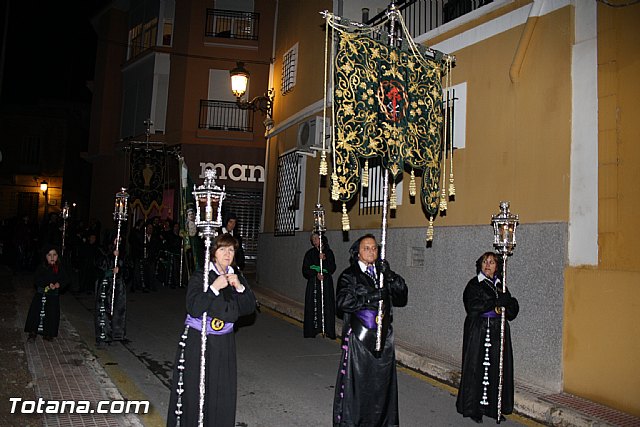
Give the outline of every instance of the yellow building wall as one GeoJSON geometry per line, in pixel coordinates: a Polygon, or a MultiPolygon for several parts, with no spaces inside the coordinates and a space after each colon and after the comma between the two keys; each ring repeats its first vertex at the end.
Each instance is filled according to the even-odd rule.
{"type": "Polygon", "coordinates": [[[640,18],[640,4],[616,9],[598,3],[598,18],[599,176],[599,210],[599,265],[595,268],[567,268],[565,276],[564,377],[565,390],[635,415],[640,417],[640,303],[640,224],[638,220],[640,208],[640,120],[640,80],[640,32],[636,29],[640,18]]]}

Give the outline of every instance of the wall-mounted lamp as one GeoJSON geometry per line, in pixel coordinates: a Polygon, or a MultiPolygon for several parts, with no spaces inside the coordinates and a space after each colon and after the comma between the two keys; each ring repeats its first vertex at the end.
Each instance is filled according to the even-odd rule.
{"type": "Polygon", "coordinates": [[[231,89],[234,95],[237,99],[236,104],[239,108],[244,110],[249,109],[253,111],[261,111],[266,117],[264,124],[269,130],[273,125],[272,115],[273,109],[273,99],[274,101],[273,89],[269,89],[267,93],[261,96],[258,96],[249,102],[242,99],[246,91],[250,74],[244,67],[244,62],[237,62],[237,67],[230,71],[231,81],[231,89]]]}
{"type": "Polygon", "coordinates": [[[42,180],[40,184],[40,190],[44,193],[42,194],[46,194],[46,193],[48,189],[48,184],[46,180],[42,180]]]}

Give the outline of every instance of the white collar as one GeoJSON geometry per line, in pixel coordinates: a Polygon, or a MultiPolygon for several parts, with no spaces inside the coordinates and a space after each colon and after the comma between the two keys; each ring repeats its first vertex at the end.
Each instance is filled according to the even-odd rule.
{"type": "MultiPolygon", "coordinates": [[[[213,270],[217,275],[221,275],[222,273],[219,272],[214,262],[210,260],[209,265],[209,270],[213,270]]],[[[234,274],[234,270],[232,266],[230,265],[229,265],[226,273],[224,274],[234,274]]]]}
{"type": "MultiPolygon", "coordinates": [[[[367,267],[367,265],[363,262],[359,260],[358,259],[358,264],[361,270],[361,271],[366,273],[367,267]]],[[[373,265],[372,266],[374,269],[374,273],[376,270],[374,265],[373,265]]]]}
{"type": "Polygon", "coordinates": [[[499,278],[496,277],[495,283],[494,282],[491,278],[489,278],[486,276],[481,272],[479,272],[477,276],[479,282],[483,282],[484,280],[488,280],[493,283],[495,284],[500,283],[501,283],[499,278]]]}

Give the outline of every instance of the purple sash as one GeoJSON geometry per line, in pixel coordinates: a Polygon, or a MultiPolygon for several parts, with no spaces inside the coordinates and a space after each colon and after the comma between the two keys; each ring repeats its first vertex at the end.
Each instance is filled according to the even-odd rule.
{"type": "Polygon", "coordinates": [[[495,309],[494,311],[493,309],[482,314],[481,317],[488,318],[497,318],[501,316],[500,314],[496,313],[495,309]]]}
{"type": "MultiPolygon", "coordinates": [[[[222,335],[227,334],[233,331],[234,322],[224,322],[219,319],[215,318],[207,317],[206,335],[222,335]],[[213,328],[212,324],[215,324],[216,329],[213,328]]],[[[187,314],[184,324],[201,332],[202,326],[202,321],[201,317],[195,318],[187,314]]]]}
{"type": "Polygon", "coordinates": [[[362,309],[355,313],[365,327],[369,329],[373,329],[377,328],[377,325],[375,319],[377,315],[376,311],[368,309],[362,309]]]}

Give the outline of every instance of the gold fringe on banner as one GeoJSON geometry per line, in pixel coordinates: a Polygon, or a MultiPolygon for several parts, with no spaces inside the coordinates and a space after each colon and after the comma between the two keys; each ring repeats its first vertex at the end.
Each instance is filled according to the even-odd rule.
{"type": "Polygon", "coordinates": [[[393,182],[391,190],[390,201],[390,209],[394,209],[393,210],[397,209],[397,197],[396,184],[397,183],[393,182]]]}
{"type": "Polygon", "coordinates": [[[321,155],[319,169],[319,174],[322,176],[326,176],[328,173],[328,164],[326,156],[326,151],[322,150],[321,155]]]}
{"type": "Polygon", "coordinates": [[[411,197],[415,197],[417,193],[416,190],[416,183],[415,174],[413,169],[411,169],[411,173],[409,185],[409,193],[411,197]]]}
{"type": "Polygon", "coordinates": [[[448,188],[449,196],[451,197],[455,196],[456,192],[455,187],[453,174],[450,174],[449,185],[449,190],[448,188]]]}
{"type": "Polygon", "coordinates": [[[362,173],[362,187],[364,188],[368,188],[369,186],[369,168],[368,161],[366,158],[365,161],[362,173]]]}
{"type": "Polygon", "coordinates": [[[443,185],[441,196],[440,199],[439,209],[441,212],[447,210],[447,202],[446,191],[443,185]]]}
{"type": "Polygon", "coordinates": [[[332,180],[331,197],[332,200],[335,201],[339,200],[339,190],[338,177],[336,172],[335,171],[332,173],[331,180],[332,180]]]}
{"type": "Polygon", "coordinates": [[[342,205],[342,227],[343,231],[349,231],[350,229],[350,223],[346,208],[346,204],[344,202],[342,205]]]}
{"type": "Polygon", "coordinates": [[[434,234],[434,228],[433,223],[434,225],[434,220],[433,216],[430,216],[429,223],[426,234],[426,241],[429,242],[433,240],[434,234]]]}

